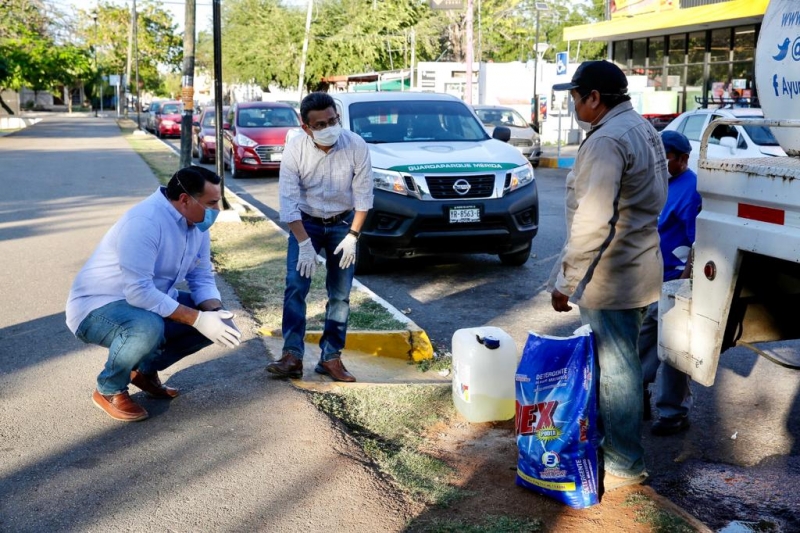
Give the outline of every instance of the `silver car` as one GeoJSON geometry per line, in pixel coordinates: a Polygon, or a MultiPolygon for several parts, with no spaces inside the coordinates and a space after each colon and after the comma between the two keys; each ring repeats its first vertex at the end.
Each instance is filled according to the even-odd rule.
{"type": "Polygon", "coordinates": [[[508,144],[517,148],[531,163],[535,168],[539,165],[541,154],[541,143],[539,135],[527,121],[515,110],[509,107],[488,105],[477,105],[472,106],[490,136],[496,126],[504,126],[509,128],[511,132],[511,137],[508,144]]]}

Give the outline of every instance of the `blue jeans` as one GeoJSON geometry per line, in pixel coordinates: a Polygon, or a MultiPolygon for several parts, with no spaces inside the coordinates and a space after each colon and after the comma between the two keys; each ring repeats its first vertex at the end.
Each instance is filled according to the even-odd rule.
{"type": "Polygon", "coordinates": [[[647,307],[623,310],[610,310],[580,309],[582,321],[590,325],[595,335],[599,370],[599,408],[603,437],[602,444],[604,468],[610,474],[621,477],[635,477],[645,471],[643,446],[641,440],[641,431],[643,411],[643,388],[642,371],[638,350],[638,339],[641,326],[647,307]]]}
{"type": "MultiPolygon", "coordinates": [[[[82,321],[76,333],[77,338],[86,343],[99,345],[109,349],[109,355],[104,368],[97,378],[97,389],[101,394],[110,395],[126,391],[129,383],[131,371],[137,370],[143,373],[151,373],[164,370],[184,357],[212,344],[212,342],[191,326],[176,322],[144,309],[132,306],[123,299],[94,310],[82,321]]],[[[197,308],[189,292],[179,291],[178,302],[188,307],[197,308]]]]}
{"type": "Polygon", "coordinates": [[[655,400],[660,418],[677,418],[687,416],[693,403],[693,399],[690,387],[690,379],[688,375],[659,360],[657,352],[658,316],[658,302],[654,302],[647,309],[647,313],[643,321],[639,339],[639,351],[642,367],[644,387],[648,387],[650,383],[656,382],[655,400]]]}
{"type": "MultiPolygon", "coordinates": [[[[355,269],[355,264],[343,270],[339,266],[341,253],[334,255],[334,250],[348,233],[354,216],[352,212],[337,224],[323,225],[306,219],[303,223],[316,251],[325,250],[327,271],[326,278],[326,286],[328,298],[323,332],[319,345],[321,349],[321,361],[326,361],[340,357],[345,341],[350,310],[349,300],[355,269]]],[[[306,300],[311,284],[311,278],[303,277],[297,270],[299,246],[295,236],[290,233],[288,244],[286,286],[285,291],[282,324],[282,334],[284,339],[283,352],[289,352],[302,360],[305,348],[304,338],[306,331],[306,300]]]]}

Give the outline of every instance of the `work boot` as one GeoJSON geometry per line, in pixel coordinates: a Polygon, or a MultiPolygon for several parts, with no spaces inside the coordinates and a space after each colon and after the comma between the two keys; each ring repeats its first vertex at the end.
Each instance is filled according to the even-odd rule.
{"type": "Polygon", "coordinates": [[[681,416],[668,418],[661,417],[652,424],[651,429],[651,433],[656,436],[665,436],[677,434],[689,428],[690,424],[689,420],[687,416],[681,416]]]}
{"type": "Polygon", "coordinates": [[[348,372],[341,361],[341,358],[336,358],[326,361],[320,361],[316,367],[314,372],[330,376],[333,380],[343,382],[355,382],[356,378],[348,372]]]}
{"type": "Polygon", "coordinates": [[[290,352],[287,351],[282,354],[282,358],[267,365],[266,370],[270,373],[280,377],[286,378],[285,377],[298,379],[302,378],[303,370],[303,365],[302,360],[290,352]]]}
{"type": "Polygon", "coordinates": [[[174,388],[168,387],[162,384],[157,372],[146,374],[135,370],[131,372],[131,383],[153,398],[164,399],[173,399],[179,395],[179,390],[174,388]]]}
{"type": "Polygon", "coordinates": [[[127,391],[111,395],[104,395],[95,390],[92,397],[94,405],[103,410],[112,418],[116,420],[128,422],[143,420],[149,416],[146,410],[133,401],[127,391]]]}
{"type": "Polygon", "coordinates": [[[643,472],[636,476],[632,477],[622,477],[611,474],[607,472],[604,472],[603,481],[603,492],[609,492],[613,490],[627,486],[642,484],[647,478],[648,476],[647,472],[643,472]]]}

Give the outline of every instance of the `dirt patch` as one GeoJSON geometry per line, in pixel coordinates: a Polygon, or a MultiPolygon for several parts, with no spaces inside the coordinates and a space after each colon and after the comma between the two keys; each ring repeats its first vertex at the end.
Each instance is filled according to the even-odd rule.
{"type": "Polygon", "coordinates": [[[431,508],[417,519],[409,531],[430,531],[431,525],[456,519],[464,523],[481,523],[488,516],[502,516],[541,521],[540,532],[581,533],[591,532],[614,533],[678,531],[709,531],[698,523],[664,526],[661,512],[669,514],[668,519],[675,519],[680,510],[672,508],[647,486],[621,488],[603,496],[601,504],[582,510],[575,510],[551,499],[515,485],[517,454],[513,422],[482,424],[471,424],[458,417],[449,422],[440,422],[429,428],[426,436],[427,448],[422,451],[449,463],[459,473],[452,483],[464,491],[466,495],[444,508],[431,508]],[[661,515],[661,521],[653,515],[661,515]]]}

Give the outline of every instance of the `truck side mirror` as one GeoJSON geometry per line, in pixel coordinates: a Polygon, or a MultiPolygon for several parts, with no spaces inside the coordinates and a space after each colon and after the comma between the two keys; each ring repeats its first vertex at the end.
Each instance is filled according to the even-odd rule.
{"type": "Polygon", "coordinates": [[[505,126],[498,126],[493,129],[492,138],[505,142],[508,142],[511,137],[511,132],[509,128],[505,126]]]}
{"type": "Polygon", "coordinates": [[[720,146],[727,147],[730,151],[731,155],[735,155],[737,150],[737,139],[733,137],[729,136],[725,136],[720,139],[720,146]]]}

